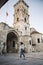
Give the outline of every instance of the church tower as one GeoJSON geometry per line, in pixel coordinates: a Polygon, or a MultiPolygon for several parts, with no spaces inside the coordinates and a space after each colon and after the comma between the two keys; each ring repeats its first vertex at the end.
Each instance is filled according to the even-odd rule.
{"type": "Polygon", "coordinates": [[[28,44],[30,39],[30,29],[29,18],[29,14],[28,9],[29,11],[29,6],[26,4],[24,0],[19,0],[14,6],[14,24],[13,22],[14,29],[22,33],[21,34],[20,40],[23,42],[28,44]]]}
{"type": "Polygon", "coordinates": [[[14,23],[13,24],[14,28],[22,33],[22,35],[30,35],[30,31],[29,26],[30,28],[29,19],[29,15],[28,10],[29,6],[23,1],[25,0],[19,0],[14,6],[14,23]]]}

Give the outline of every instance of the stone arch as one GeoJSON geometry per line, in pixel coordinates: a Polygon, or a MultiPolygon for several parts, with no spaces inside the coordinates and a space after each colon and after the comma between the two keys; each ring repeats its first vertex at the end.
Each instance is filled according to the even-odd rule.
{"type": "Polygon", "coordinates": [[[14,53],[18,52],[18,42],[19,36],[17,32],[13,30],[10,30],[7,34],[6,44],[6,48],[8,53],[14,53]]]}

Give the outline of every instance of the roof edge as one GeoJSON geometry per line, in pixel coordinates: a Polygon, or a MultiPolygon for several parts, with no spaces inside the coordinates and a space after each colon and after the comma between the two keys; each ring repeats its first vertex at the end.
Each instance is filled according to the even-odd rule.
{"type": "Polygon", "coordinates": [[[26,4],[24,0],[19,0],[15,5],[14,3],[14,8],[18,3],[23,2],[28,8],[29,6],[27,4],[27,2],[26,4]]]}

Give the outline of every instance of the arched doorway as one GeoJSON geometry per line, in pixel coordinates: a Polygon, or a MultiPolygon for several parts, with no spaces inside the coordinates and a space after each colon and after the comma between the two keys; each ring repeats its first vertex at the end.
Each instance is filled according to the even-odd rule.
{"type": "Polygon", "coordinates": [[[6,41],[7,45],[6,43],[7,47],[7,53],[14,53],[18,52],[18,45],[17,41],[18,43],[18,38],[16,34],[13,32],[9,32],[7,35],[7,43],[6,41]]]}

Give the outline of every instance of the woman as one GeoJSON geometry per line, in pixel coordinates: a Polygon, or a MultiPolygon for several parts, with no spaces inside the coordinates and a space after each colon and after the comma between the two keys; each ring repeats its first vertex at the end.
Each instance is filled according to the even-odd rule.
{"type": "Polygon", "coordinates": [[[25,60],[24,48],[24,46],[23,42],[21,42],[20,47],[20,59],[22,56],[22,54],[25,60]]]}

